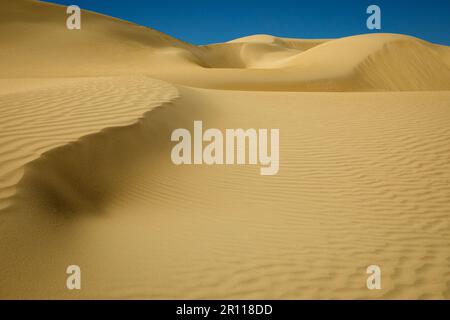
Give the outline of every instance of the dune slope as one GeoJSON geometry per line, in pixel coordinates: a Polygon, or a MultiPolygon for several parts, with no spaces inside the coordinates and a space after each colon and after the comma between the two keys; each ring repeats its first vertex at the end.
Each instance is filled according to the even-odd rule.
{"type": "Polygon", "coordinates": [[[1,118],[0,149],[0,208],[4,207],[9,203],[8,198],[15,193],[15,187],[17,183],[23,176],[25,165],[40,157],[46,157],[46,152],[53,149],[67,144],[89,134],[97,133],[105,128],[126,125],[137,121],[143,114],[164,103],[170,102],[177,97],[177,90],[168,84],[141,76],[128,77],[92,78],[72,80],[56,79],[54,83],[44,88],[33,88],[27,91],[0,95],[1,118]]]}
{"type": "Polygon", "coordinates": [[[0,35],[2,42],[0,49],[0,78],[91,76],[104,76],[143,73],[170,82],[197,87],[242,90],[281,91],[383,91],[450,90],[450,49],[407,36],[387,34],[371,34],[332,40],[308,40],[281,38],[265,35],[245,37],[227,43],[204,46],[194,46],[171,37],[155,30],[83,10],[81,30],[67,30],[65,23],[66,18],[65,7],[26,0],[0,2],[0,35]]]}
{"type": "Polygon", "coordinates": [[[82,31],[67,31],[65,7],[27,0],[10,1],[0,0],[0,231],[0,298],[181,298],[313,299],[450,298],[450,105],[449,48],[402,35],[374,34],[327,40],[286,39],[265,35],[249,36],[221,44],[194,46],[148,28],[89,12],[82,12],[82,31]],[[280,129],[280,172],[274,176],[260,176],[258,165],[175,166],[171,160],[171,133],[178,128],[192,129],[194,120],[202,120],[206,128],[280,129]],[[82,269],[82,290],[66,290],[66,267],[75,264],[82,269]],[[368,290],[366,268],[374,263],[382,268],[382,290],[368,290]]]}
{"type": "Polygon", "coordinates": [[[3,277],[0,295],[6,297],[129,298],[448,298],[450,293],[448,282],[450,231],[448,139],[450,135],[447,124],[450,116],[449,93],[274,93],[219,91],[179,88],[180,98],[149,113],[139,122],[123,128],[110,129],[82,138],[75,143],[56,148],[26,166],[25,175],[19,182],[13,204],[3,211],[3,237],[14,241],[1,241],[2,270],[17,270],[8,277],[3,277]],[[281,170],[277,176],[261,177],[257,166],[175,166],[170,159],[171,142],[167,139],[175,128],[190,128],[196,119],[202,119],[207,127],[227,128],[276,127],[281,131],[281,170]],[[64,288],[64,266],[76,262],[88,275],[85,288],[77,293],[64,288]],[[365,267],[377,263],[383,267],[383,291],[369,291],[365,286],[365,267]],[[17,227],[29,236],[19,237],[17,227]]]}

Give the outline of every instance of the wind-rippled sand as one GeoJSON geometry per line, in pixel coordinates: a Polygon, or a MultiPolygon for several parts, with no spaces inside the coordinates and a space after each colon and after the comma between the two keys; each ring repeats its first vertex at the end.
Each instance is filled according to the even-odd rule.
{"type": "MultiPolygon", "coordinates": [[[[72,40],[81,58],[79,68],[72,68],[78,54],[68,53],[67,60],[44,60],[31,66],[28,76],[4,62],[0,82],[0,298],[216,298],[295,299],[450,298],[450,75],[448,48],[401,35],[370,35],[333,40],[302,40],[257,36],[205,47],[195,47],[151,30],[87,12],[86,30],[98,49],[76,42],[85,39],[78,33],[72,40]],[[280,172],[274,176],[260,176],[259,166],[177,166],[172,163],[170,133],[177,128],[192,129],[194,120],[202,120],[205,128],[280,128],[280,172]],[[66,287],[66,267],[75,263],[82,269],[82,290],[69,291],[66,287]],[[382,290],[366,289],[366,267],[375,264],[382,268],[382,290]],[[103,58],[113,49],[121,51],[107,63],[103,58]]],[[[46,12],[35,34],[46,31],[39,50],[51,48],[66,52],[64,45],[45,40],[63,34],[65,25],[55,31],[46,27],[66,14],[62,7],[19,0],[13,4],[0,2],[3,16],[11,22],[0,26],[0,34],[5,43],[0,53],[30,63],[25,45],[37,39],[5,36],[10,29],[27,30],[29,12],[46,12]]]]}

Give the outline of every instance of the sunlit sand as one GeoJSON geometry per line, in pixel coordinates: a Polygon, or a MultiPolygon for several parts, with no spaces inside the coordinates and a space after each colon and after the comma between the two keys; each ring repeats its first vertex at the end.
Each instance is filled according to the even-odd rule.
{"type": "Polygon", "coordinates": [[[0,1],[0,298],[202,298],[295,299],[450,298],[450,48],[398,34],[370,34],[337,39],[300,40],[257,35],[206,46],[196,46],[177,40],[160,32],[92,12],[83,12],[82,30],[70,31],[65,26],[65,7],[32,1],[0,1]],[[176,166],[171,160],[171,133],[178,128],[192,128],[194,121],[202,121],[207,128],[279,128],[279,172],[269,176],[260,175],[260,165],[206,165],[176,166]],[[383,269],[383,289],[370,291],[366,288],[366,267],[375,263],[383,269]],[[83,273],[82,290],[67,291],[65,269],[72,264],[79,265],[83,273]]]}

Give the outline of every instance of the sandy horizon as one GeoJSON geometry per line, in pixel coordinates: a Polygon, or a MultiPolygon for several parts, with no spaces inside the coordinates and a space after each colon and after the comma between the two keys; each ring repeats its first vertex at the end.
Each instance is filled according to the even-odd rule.
{"type": "Polygon", "coordinates": [[[161,32],[93,12],[82,11],[82,30],[68,31],[65,23],[67,16],[65,7],[42,2],[0,0],[0,223],[0,299],[450,299],[450,47],[399,34],[365,34],[336,39],[297,39],[257,35],[199,47],[176,39],[161,32]],[[279,129],[279,171],[273,176],[261,176],[257,165],[175,165],[171,160],[171,133],[178,128],[190,128],[200,119],[206,128],[250,128],[279,129]],[[66,267],[78,264],[82,271],[82,290],[66,289],[66,267]],[[367,290],[367,266],[378,265],[382,268],[382,290],[367,290]]]}

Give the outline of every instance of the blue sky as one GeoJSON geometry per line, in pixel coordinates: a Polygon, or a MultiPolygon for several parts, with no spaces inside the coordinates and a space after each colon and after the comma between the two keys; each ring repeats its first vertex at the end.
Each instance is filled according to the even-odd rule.
{"type": "Polygon", "coordinates": [[[109,15],[153,28],[185,41],[195,44],[217,43],[252,34],[269,34],[286,37],[305,38],[332,38],[372,32],[366,28],[366,8],[371,4],[380,5],[382,12],[382,32],[408,34],[436,43],[450,45],[450,0],[317,0],[313,1],[293,0],[276,0],[270,1],[256,0],[94,0],[47,0],[45,1],[68,5],[75,4],[85,9],[109,15]]]}

